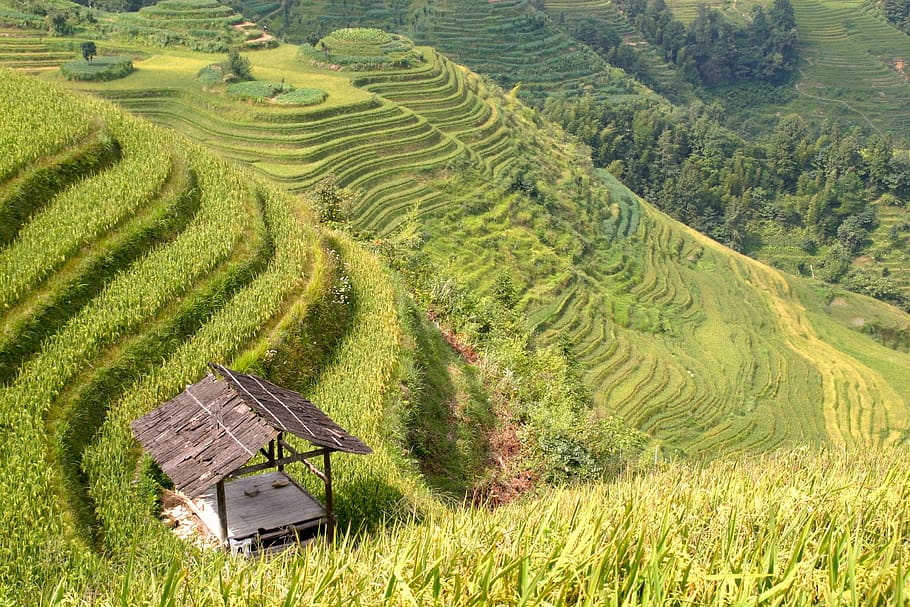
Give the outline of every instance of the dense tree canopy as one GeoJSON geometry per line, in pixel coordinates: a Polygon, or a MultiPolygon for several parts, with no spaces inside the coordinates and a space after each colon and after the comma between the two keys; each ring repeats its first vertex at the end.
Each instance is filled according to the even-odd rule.
{"type": "Polygon", "coordinates": [[[92,41],[86,41],[81,44],[81,52],[84,58],[87,62],[91,62],[93,57],[97,55],[97,49],[96,44],[92,41]]]}
{"type": "MultiPolygon", "coordinates": [[[[863,276],[847,276],[850,260],[861,252],[877,222],[874,201],[885,195],[904,201],[910,196],[910,163],[906,156],[895,152],[890,138],[843,130],[834,125],[813,126],[800,115],[784,115],[767,136],[750,142],[720,125],[716,107],[697,104],[684,108],[641,101],[618,104],[600,104],[588,97],[577,101],[548,101],[544,112],[591,145],[595,162],[614,171],[626,184],[669,214],[735,249],[753,254],[760,243],[762,231],[770,226],[801,236],[805,252],[812,254],[823,244],[827,253],[823,264],[815,269],[820,277],[833,281],[844,280],[863,281],[863,276]]],[[[885,293],[882,297],[903,305],[910,304],[885,293]]]]}
{"type": "Polygon", "coordinates": [[[887,19],[903,31],[910,32],[910,0],[883,0],[880,4],[882,11],[887,19]]]}
{"type": "MultiPolygon", "coordinates": [[[[709,86],[746,81],[781,83],[789,78],[796,64],[796,29],[791,0],[775,0],[767,10],[759,6],[754,7],[750,22],[743,26],[738,26],[725,19],[720,12],[705,5],[699,5],[697,16],[687,28],[674,17],[664,0],[622,0],[625,12],[646,39],[663,50],[665,58],[682,69],[691,82],[709,86]]],[[[597,41],[592,42],[590,32],[576,32],[580,38],[597,48],[597,41]]]]}

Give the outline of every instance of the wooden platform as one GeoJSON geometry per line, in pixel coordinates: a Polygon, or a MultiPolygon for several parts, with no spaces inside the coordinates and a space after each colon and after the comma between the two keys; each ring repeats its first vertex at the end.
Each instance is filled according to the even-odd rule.
{"type": "Polygon", "coordinates": [[[236,479],[225,483],[225,495],[227,504],[228,538],[221,537],[216,491],[214,486],[191,502],[196,512],[209,530],[223,542],[227,539],[242,540],[249,538],[277,540],[284,536],[292,541],[296,535],[325,523],[327,513],[325,507],[283,472],[270,472],[236,479]]]}

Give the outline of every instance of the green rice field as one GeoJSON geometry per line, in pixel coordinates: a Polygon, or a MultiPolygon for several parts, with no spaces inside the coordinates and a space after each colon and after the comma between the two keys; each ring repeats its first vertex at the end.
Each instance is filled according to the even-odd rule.
{"type": "MultiPolygon", "coordinates": [[[[878,301],[791,276],[736,253],[668,218],[591,163],[589,152],[509,92],[428,46],[415,47],[424,60],[406,67],[314,64],[292,44],[248,54],[256,80],[324,91],[323,102],[304,106],[240,99],[195,81],[198,71],[224,55],[162,48],[135,62],[135,73],[107,83],[66,82],[54,68],[73,56],[54,58],[42,37],[24,32],[0,39],[5,65],[39,77],[0,67],[3,155],[0,160],[0,418],[3,541],[0,545],[0,604],[85,605],[333,604],[560,605],[704,604],[709,605],[903,604],[910,591],[908,525],[901,509],[910,489],[905,445],[910,435],[910,354],[886,338],[910,333],[909,316],[878,301]],[[481,299],[495,293],[497,273],[507,272],[515,283],[513,310],[536,347],[563,349],[590,395],[591,420],[618,416],[649,437],[649,455],[600,483],[540,489],[498,509],[455,504],[431,488],[407,446],[403,402],[417,396],[402,378],[414,337],[403,316],[404,283],[372,252],[416,234],[405,261],[420,260],[437,273],[437,285],[456,284],[481,299]],[[336,509],[345,532],[334,545],[315,544],[272,560],[241,560],[180,541],[156,520],[158,485],[128,428],[131,421],[198,379],[210,359],[256,371],[309,318],[318,303],[339,292],[349,321],[331,335],[305,394],[376,451],[370,458],[338,459],[336,509]],[[329,179],[355,201],[341,230],[317,223],[310,195],[329,179]]],[[[471,5],[464,23],[494,40],[497,25],[481,15],[531,15],[524,0],[471,5]]],[[[519,61],[478,40],[475,47],[507,71],[519,61]]],[[[560,85],[570,90],[585,79],[581,69],[560,85]]],[[[488,372],[483,352],[472,367],[488,372]]]]}

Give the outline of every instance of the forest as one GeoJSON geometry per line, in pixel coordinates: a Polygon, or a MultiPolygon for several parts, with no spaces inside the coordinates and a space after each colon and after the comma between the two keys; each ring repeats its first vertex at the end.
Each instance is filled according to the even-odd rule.
{"type": "MultiPolygon", "coordinates": [[[[814,125],[798,115],[783,116],[769,134],[749,141],[721,125],[716,108],[699,103],[683,108],[639,102],[606,105],[586,98],[577,102],[553,101],[547,104],[544,112],[591,146],[595,163],[607,168],[665,212],[738,251],[752,254],[762,245],[762,233],[770,223],[798,236],[801,249],[810,257],[825,247],[825,253],[811,269],[805,262],[797,269],[830,282],[842,282],[849,287],[907,308],[909,304],[886,276],[873,276],[850,269],[850,262],[866,244],[869,231],[878,225],[874,201],[881,199],[898,204],[910,195],[910,156],[896,152],[890,137],[829,125],[814,125]]],[[[907,221],[892,227],[890,236],[894,241],[905,240],[910,231],[907,221]]]]}
{"type": "MultiPolygon", "coordinates": [[[[697,16],[687,27],[677,19],[664,0],[620,0],[623,13],[647,41],[661,49],[665,59],[678,67],[690,83],[712,86],[750,81],[781,83],[790,78],[796,65],[797,53],[796,47],[797,33],[792,7],[789,0],[775,0],[767,11],[760,5],[753,9],[750,20],[742,25],[734,24],[719,11],[700,3],[697,16]]],[[[609,61],[632,72],[636,71],[636,55],[619,34],[602,27],[593,19],[588,18],[575,23],[569,29],[570,33],[587,44],[609,61]]]]}

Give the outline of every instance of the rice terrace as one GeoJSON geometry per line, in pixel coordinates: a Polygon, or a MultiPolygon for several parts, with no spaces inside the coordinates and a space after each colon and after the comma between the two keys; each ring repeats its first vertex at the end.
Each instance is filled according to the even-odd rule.
{"type": "Polygon", "coordinates": [[[685,0],[234,0],[93,0],[0,0],[0,522],[0,605],[910,605],[910,131],[904,106],[910,1],[794,0],[698,3],[685,0]]]}

